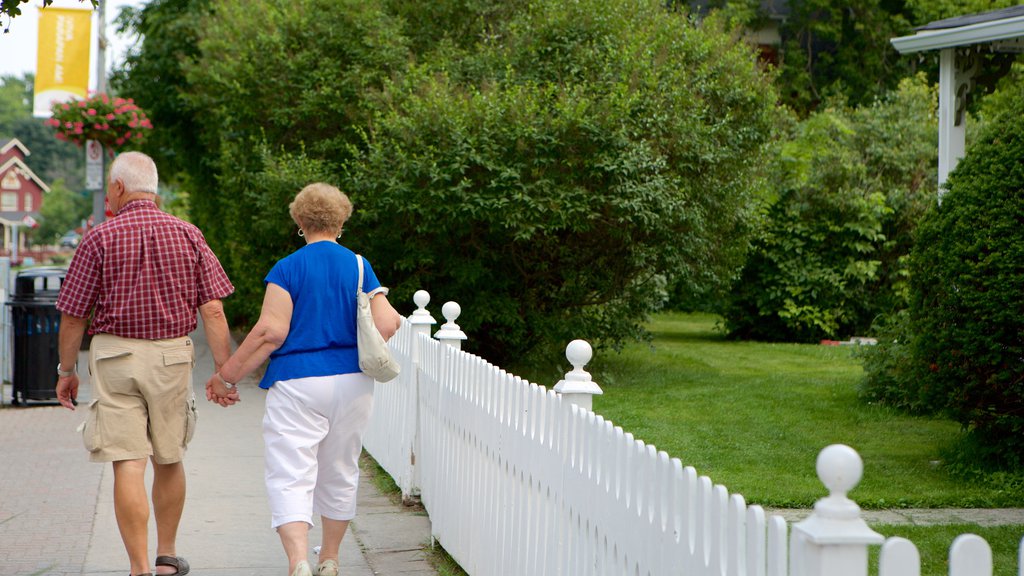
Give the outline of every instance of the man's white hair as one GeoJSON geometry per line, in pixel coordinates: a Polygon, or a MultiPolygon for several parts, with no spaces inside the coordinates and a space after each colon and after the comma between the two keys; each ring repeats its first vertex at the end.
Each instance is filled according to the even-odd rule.
{"type": "Polygon", "coordinates": [[[146,154],[139,152],[123,152],[116,157],[111,166],[109,176],[109,181],[121,180],[124,185],[126,192],[141,192],[157,194],[158,190],[158,172],[154,161],[146,154]]]}

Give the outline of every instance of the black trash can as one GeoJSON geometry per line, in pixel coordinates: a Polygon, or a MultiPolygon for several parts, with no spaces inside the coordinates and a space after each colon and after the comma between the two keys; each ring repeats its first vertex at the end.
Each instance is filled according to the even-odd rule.
{"type": "Polygon", "coordinates": [[[10,307],[13,341],[12,404],[17,405],[24,401],[42,401],[55,399],[56,369],[59,359],[59,346],[58,335],[61,315],[56,308],[56,300],[67,269],[59,267],[45,267],[23,270],[16,274],[14,292],[6,305],[10,307]]]}

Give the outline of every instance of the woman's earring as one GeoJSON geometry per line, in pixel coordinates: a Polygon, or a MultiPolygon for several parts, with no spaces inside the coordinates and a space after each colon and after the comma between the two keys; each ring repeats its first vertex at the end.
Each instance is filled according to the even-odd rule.
{"type": "Polygon", "coordinates": [[[304,230],[300,228],[298,231],[298,236],[300,237],[304,237],[304,230]]]}

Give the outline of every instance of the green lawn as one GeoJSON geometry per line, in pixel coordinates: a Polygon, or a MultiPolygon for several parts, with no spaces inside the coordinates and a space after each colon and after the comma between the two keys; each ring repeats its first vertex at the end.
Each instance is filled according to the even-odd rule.
{"type": "Polygon", "coordinates": [[[745,497],[748,502],[777,507],[807,507],[826,494],[814,471],[817,452],[831,443],[845,443],[859,452],[865,464],[862,482],[849,495],[864,508],[923,507],[1024,507],[1021,477],[1003,474],[971,482],[950,476],[942,465],[944,451],[960,437],[959,425],[947,420],[906,416],[887,408],[860,402],[855,391],[864,374],[851,346],[834,346],[737,342],[724,339],[717,330],[715,316],[675,313],[658,315],[650,327],[655,337],[651,344],[632,344],[620,353],[601,351],[587,367],[605,392],[594,399],[594,410],[640,438],[745,497]]]}

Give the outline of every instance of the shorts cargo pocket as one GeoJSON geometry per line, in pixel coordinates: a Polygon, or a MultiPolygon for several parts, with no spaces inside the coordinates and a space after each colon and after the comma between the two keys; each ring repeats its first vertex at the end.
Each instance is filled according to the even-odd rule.
{"type": "Polygon", "coordinates": [[[163,352],[163,356],[164,366],[173,366],[183,364],[188,364],[190,368],[194,363],[194,356],[191,350],[178,350],[174,351],[163,352]]]}
{"type": "Polygon", "coordinates": [[[86,419],[78,426],[77,430],[81,432],[84,446],[90,452],[97,452],[101,447],[101,437],[99,424],[98,403],[98,399],[92,399],[87,407],[88,411],[86,419]]]}
{"type": "Polygon", "coordinates": [[[131,364],[128,360],[133,354],[131,350],[111,346],[108,344],[101,347],[96,347],[92,354],[93,361],[90,361],[90,374],[95,376],[101,374],[111,390],[120,390],[131,382],[133,377],[131,364]]]}
{"type": "Polygon", "coordinates": [[[95,353],[96,359],[97,361],[112,360],[118,358],[126,357],[131,355],[132,351],[126,349],[109,347],[111,348],[104,348],[98,349],[95,353]]]}
{"type": "Polygon", "coordinates": [[[198,418],[196,404],[196,399],[194,393],[186,403],[184,446],[187,446],[193,438],[198,418]]]}

